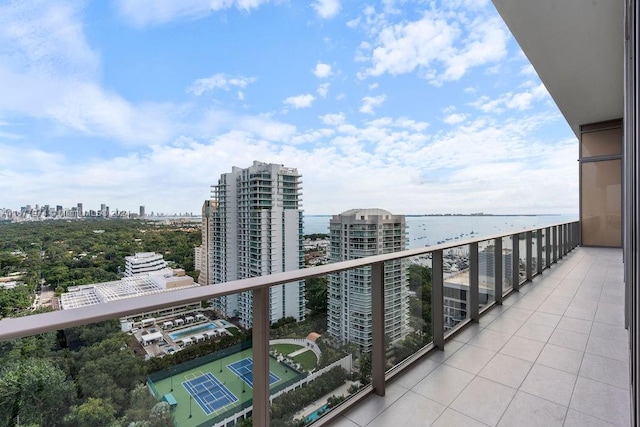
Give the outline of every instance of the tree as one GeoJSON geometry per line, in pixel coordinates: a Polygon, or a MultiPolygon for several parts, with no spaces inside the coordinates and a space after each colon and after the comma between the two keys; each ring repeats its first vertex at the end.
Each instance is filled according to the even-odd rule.
{"type": "Polygon", "coordinates": [[[312,315],[319,314],[327,314],[328,296],[328,281],[327,277],[313,277],[305,280],[307,303],[307,308],[311,311],[312,315]]]}
{"type": "Polygon", "coordinates": [[[65,418],[64,420],[67,425],[74,426],[108,426],[115,421],[115,410],[111,402],[107,400],[99,398],[89,398],[86,402],[79,406],[73,406],[70,412],[65,418]]]}
{"type": "Polygon", "coordinates": [[[71,406],[73,395],[73,388],[71,383],[67,381],[65,373],[50,362],[42,359],[29,358],[9,365],[0,373],[0,425],[14,425],[19,417],[21,424],[36,424],[44,426],[58,426],[67,408],[71,406]]]}

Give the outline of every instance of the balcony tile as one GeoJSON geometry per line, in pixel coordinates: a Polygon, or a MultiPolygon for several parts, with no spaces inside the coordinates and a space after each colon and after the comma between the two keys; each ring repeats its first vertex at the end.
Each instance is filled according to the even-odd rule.
{"type": "Polygon", "coordinates": [[[477,375],[487,363],[492,359],[495,354],[495,352],[468,344],[466,344],[453,355],[444,362],[445,364],[477,375]]]}
{"type": "Polygon", "coordinates": [[[554,327],[532,323],[529,319],[514,335],[542,342],[547,342],[553,332],[554,327]]]}
{"type": "Polygon", "coordinates": [[[613,325],[624,327],[624,306],[621,304],[614,304],[600,303],[596,312],[594,320],[597,322],[613,325]]]}
{"type": "Polygon", "coordinates": [[[585,334],[589,334],[591,330],[593,322],[589,319],[590,320],[585,320],[568,317],[565,315],[560,321],[557,326],[558,329],[561,329],[580,333],[585,334]]]}
{"type": "Polygon", "coordinates": [[[430,373],[441,364],[429,358],[428,359],[422,360],[415,364],[406,374],[402,375],[394,381],[394,382],[403,387],[410,389],[416,385],[430,373]]]}
{"type": "Polygon", "coordinates": [[[446,360],[462,347],[465,344],[462,342],[456,341],[452,339],[446,342],[443,350],[436,350],[431,353],[428,357],[429,359],[434,361],[440,363],[444,362],[446,360]]]}
{"type": "Polygon", "coordinates": [[[444,405],[449,405],[470,382],[474,377],[474,375],[453,367],[445,365],[441,365],[432,372],[411,390],[444,405]]]}
{"type": "Polygon", "coordinates": [[[510,402],[516,391],[515,389],[477,376],[462,392],[451,405],[451,408],[462,413],[489,425],[495,426],[510,402]]]}
{"type": "Polygon", "coordinates": [[[626,343],[619,341],[598,337],[592,335],[589,338],[585,352],[618,360],[627,361],[628,359],[628,347],[626,343]]]}
{"type": "Polygon", "coordinates": [[[533,363],[517,358],[502,354],[498,354],[480,371],[479,376],[486,378],[510,387],[517,388],[520,386],[527,375],[533,363]]]}
{"type": "Polygon", "coordinates": [[[435,421],[446,408],[446,407],[423,396],[414,392],[410,391],[393,404],[372,422],[367,427],[383,427],[392,425],[403,426],[429,426],[435,421]]]}
{"type": "Polygon", "coordinates": [[[381,396],[373,395],[358,405],[352,410],[345,415],[346,418],[360,426],[364,426],[368,424],[391,405],[405,394],[407,393],[407,389],[397,384],[391,384],[386,387],[385,396],[381,396]]]}
{"type": "Polygon", "coordinates": [[[521,386],[520,390],[567,407],[570,401],[577,376],[562,371],[537,364],[534,365],[521,386]]]}
{"type": "Polygon", "coordinates": [[[511,335],[517,331],[524,323],[526,319],[520,319],[507,317],[503,316],[499,316],[499,317],[488,325],[486,329],[494,331],[500,332],[511,335]]]}
{"type": "Polygon", "coordinates": [[[500,351],[500,353],[519,358],[527,361],[534,362],[537,358],[544,346],[544,343],[526,338],[515,336],[514,335],[500,351]]]}
{"type": "Polygon", "coordinates": [[[523,392],[518,391],[501,419],[498,426],[510,427],[514,426],[525,427],[551,427],[555,426],[562,427],[564,421],[567,408],[557,404],[523,392]]]}
{"type": "Polygon", "coordinates": [[[436,421],[432,426],[435,427],[449,427],[453,426],[476,427],[486,427],[487,425],[465,415],[450,408],[447,408],[436,421]]]}
{"type": "Polygon", "coordinates": [[[529,322],[535,324],[549,326],[555,328],[558,324],[561,319],[561,316],[547,313],[539,312],[535,312],[537,313],[532,314],[528,321],[529,322]]]}
{"type": "Polygon", "coordinates": [[[478,324],[470,324],[463,330],[459,332],[454,336],[453,336],[452,340],[462,343],[466,343],[467,342],[474,337],[483,330],[483,327],[478,324]]]}
{"type": "Polygon", "coordinates": [[[570,406],[573,409],[587,414],[599,419],[621,426],[630,426],[629,411],[629,396],[628,391],[606,384],[578,376],[570,406]]]}
{"type": "Polygon", "coordinates": [[[477,334],[475,337],[469,340],[468,344],[478,347],[493,351],[497,351],[504,346],[509,339],[510,339],[511,335],[504,333],[498,332],[493,330],[485,329],[477,334]]]}
{"type": "Polygon", "coordinates": [[[583,334],[562,329],[556,328],[550,338],[548,343],[563,347],[568,348],[582,352],[584,352],[588,341],[589,335],[583,334]]]}
{"type": "Polygon", "coordinates": [[[604,323],[594,322],[590,334],[597,337],[606,338],[624,342],[626,344],[629,340],[629,335],[627,330],[622,326],[616,326],[604,323]]]}
{"type": "Polygon", "coordinates": [[[539,356],[536,363],[549,367],[561,370],[573,374],[578,374],[584,353],[583,352],[551,344],[546,344],[539,356]]]}
{"type": "Polygon", "coordinates": [[[531,310],[515,307],[511,307],[502,314],[502,316],[510,318],[514,318],[522,320],[527,320],[534,312],[535,311],[531,310]]]}
{"type": "Polygon", "coordinates": [[[592,427],[611,427],[615,426],[615,425],[575,410],[569,409],[565,420],[564,427],[583,427],[587,426],[592,427]]]}
{"type": "Polygon", "coordinates": [[[333,420],[331,424],[332,427],[362,427],[344,416],[342,416],[337,419],[333,420]]]}
{"type": "Polygon", "coordinates": [[[579,375],[590,379],[598,381],[624,389],[628,389],[629,385],[629,367],[627,362],[608,358],[592,354],[586,353],[579,371],[579,375]]]}

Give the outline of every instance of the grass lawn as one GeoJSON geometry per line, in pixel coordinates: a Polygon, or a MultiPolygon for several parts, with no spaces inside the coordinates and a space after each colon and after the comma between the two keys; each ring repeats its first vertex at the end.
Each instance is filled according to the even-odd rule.
{"type": "Polygon", "coordinates": [[[299,354],[292,359],[301,365],[302,365],[305,370],[309,371],[316,367],[318,361],[316,356],[314,352],[310,350],[304,352],[299,354]]]}
{"type": "Polygon", "coordinates": [[[274,344],[269,347],[275,349],[278,351],[278,352],[286,356],[287,355],[303,348],[303,346],[294,344],[290,344],[287,343],[283,344],[274,344]]]}

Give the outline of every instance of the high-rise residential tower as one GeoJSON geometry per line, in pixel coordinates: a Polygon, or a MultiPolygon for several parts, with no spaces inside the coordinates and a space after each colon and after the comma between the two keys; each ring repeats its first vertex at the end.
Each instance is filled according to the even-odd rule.
{"type": "MultiPolygon", "coordinates": [[[[246,278],[299,269],[303,266],[301,191],[301,176],[296,169],[277,164],[270,164],[254,161],[253,165],[247,168],[233,167],[232,172],[223,174],[213,188],[213,197],[217,203],[217,209],[211,212],[210,246],[211,284],[246,278]]],[[[304,281],[270,287],[270,321],[274,322],[285,317],[291,317],[301,321],[304,317],[305,302],[304,295],[304,281]]],[[[252,327],[252,292],[220,297],[214,301],[214,307],[226,315],[239,318],[241,324],[246,327],[252,327]]]]}
{"type": "Polygon", "coordinates": [[[202,237],[202,245],[195,248],[195,266],[196,270],[199,270],[198,283],[201,285],[207,285],[212,284],[211,279],[212,264],[210,260],[212,259],[211,247],[212,218],[217,208],[217,200],[205,200],[202,207],[202,223],[201,227],[202,237]]]}
{"type": "MultiPolygon", "coordinates": [[[[353,209],[333,216],[330,222],[330,261],[335,262],[406,250],[406,224],[404,215],[394,215],[383,209],[353,209]]],[[[340,343],[356,343],[362,351],[370,351],[372,343],[371,302],[371,266],[354,269],[330,275],[328,293],[328,334],[340,343]]],[[[404,260],[385,263],[385,305],[394,309],[387,312],[385,318],[385,334],[392,343],[405,338],[408,329],[409,315],[408,269],[404,260]]]]}

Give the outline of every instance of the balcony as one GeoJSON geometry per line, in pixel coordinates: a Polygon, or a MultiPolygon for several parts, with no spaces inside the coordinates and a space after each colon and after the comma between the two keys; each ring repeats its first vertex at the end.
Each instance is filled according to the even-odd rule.
{"type": "Polygon", "coordinates": [[[577,248],[551,268],[483,315],[477,323],[469,324],[447,340],[442,351],[435,350],[389,382],[384,396],[371,395],[335,419],[330,425],[344,427],[401,425],[468,426],[498,425],[502,426],[551,425],[577,426],[598,425],[630,426],[628,347],[628,336],[624,324],[624,292],[622,276],[622,258],[620,249],[577,248]]]}
{"type": "MultiPolygon", "coordinates": [[[[82,308],[1,321],[0,341],[91,323],[247,291],[253,306],[253,340],[241,344],[250,347],[253,360],[253,401],[241,397],[237,407],[244,417],[251,415],[255,426],[269,426],[270,368],[269,288],[274,286],[351,270],[371,272],[371,289],[358,296],[371,305],[371,314],[364,320],[362,341],[370,343],[371,372],[369,385],[363,383],[358,392],[348,391],[349,382],[332,390],[330,394],[348,394],[347,399],[316,421],[313,425],[376,426],[404,423],[408,425],[525,425],[532,422],[548,425],[589,425],[608,422],[615,425],[629,425],[629,409],[627,337],[623,324],[623,296],[621,250],[577,248],[578,223],[569,223],[507,235],[486,236],[461,242],[433,246],[198,288],[179,290],[82,308]],[[430,260],[432,275],[431,296],[423,295],[419,301],[431,303],[430,318],[411,316],[412,334],[420,340],[410,354],[388,358],[394,351],[394,343],[385,343],[385,324],[393,323],[397,310],[385,317],[385,312],[397,306],[396,301],[384,298],[385,265],[391,267],[401,259],[409,262],[430,260]],[[460,317],[446,324],[444,297],[447,277],[443,268],[449,251],[468,250],[468,270],[460,317]],[[493,271],[505,271],[505,263],[513,269],[511,276],[497,275],[490,285],[490,300],[479,299],[489,285],[480,283],[479,252],[488,241],[496,247],[509,244],[514,257],[492,257],[493,271]]],[[[188,426],[203,422],[232,423],[238,416],[225,413],[223,417],[197,413],[191,423],[191,400],[188,396],[178,406],[174,418],[177,425],[188,426]]],[[[299,407],[295,418],[303,418],[326,402],[326,396],[299,407]]],[[[246,388],[237,377],[227,384],[232,393],[246,388]]],[[[357,350],[347,348],[346,367],[359,355],[357,350]]],[[[339,323],[329,320],[330,330],[339,331],[339,323]]]]}

